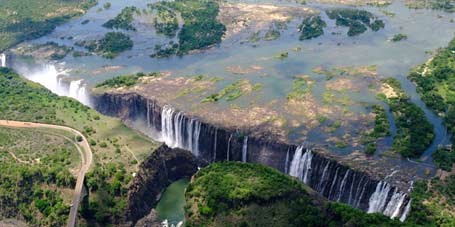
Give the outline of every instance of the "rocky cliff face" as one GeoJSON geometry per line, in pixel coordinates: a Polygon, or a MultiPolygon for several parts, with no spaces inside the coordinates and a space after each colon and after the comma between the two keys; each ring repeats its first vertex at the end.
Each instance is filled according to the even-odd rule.
{"type": "Polygon", "coordinates": [[[249,137],[247,130],[232,129],[208,124],[195,116],[190,116],[169,106],[133,93],[125,94],[109,94],[105,93],[94,98],[95,108],[105,114],[122,118],[127,121],[141,122],[147,132],[158,140],[164,141],[168,146],[181,148],[189,151],[200,160],[207,162],[214,162],[227,160],[258,163],[266,165],[298,178],[325,197],[333,201],[346,203],[368,212],[379,212],[394,218],[405,219],[410,207],[410,200],[406,193],[401,192],[398,188],[364,173],[352,169],[316,151],[312,151],[304,147],[260,138],[249,137]]]}
{"type": "Polygon", "coordinates": [[[128,202],[126,210],[124,222],[128,225],[133,225],[140,219],[149,214],[156,205],[159,199],[161,194],[169,184],[179,179],[186,177],[190,177],[195,174],[198,169],[198,163],[195,157],[190,152],[180,149],[172,149],[164,145],[163,145],[150,155],[140,166],[140,168],[129,189],[128,196],[128,202]]]}

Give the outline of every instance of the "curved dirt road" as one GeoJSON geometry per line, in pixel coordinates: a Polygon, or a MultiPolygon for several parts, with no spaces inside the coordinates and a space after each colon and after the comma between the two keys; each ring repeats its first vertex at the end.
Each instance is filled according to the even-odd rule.
{"type": "Polygon", "coordinates": [[[68,227],[74,227],[76,223],[77,213],[78,207],[80,202],[83,184],[86,172],[87,172],[92,162],[92,152],[87,140],[83,134],[78,131],[66,126],[54,125],[37,123],[2,120],[0,120],[0,126],[12,127],[19,128],[46,128],[62,130],[69,132],[77,136],[81,136],[84,140],[76,143],[84,149],[81,152],[78,146],[77,148],[81,153],[81,157],[82,165],[78,175],[75,190],[72,204],[68,220],[68,227]]]}

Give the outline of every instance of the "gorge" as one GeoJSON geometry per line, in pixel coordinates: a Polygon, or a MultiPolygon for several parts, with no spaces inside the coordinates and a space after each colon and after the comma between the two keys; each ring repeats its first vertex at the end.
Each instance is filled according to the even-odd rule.
{"type": "Polygon", "coordinates": [[[142,121],[151,135],[155,135],[157,140],[164,141],[168,146],[189,150],[196,157],[207,162],[214,162],[228,160],[264,164],[298,178],[329,200],[346,203],[370,213],[378,212],[404,221],[410,209],[411,199],[403,190],[382,180],[378,180],[366,174],[349,168],[306,147],[287,144],[247,136],[242,131],[226,129],[207,124],[195,117],[187,116],[182,112],[174,109],[168,105],[163,105],[153,100],[146,99],[136,94],[119,95],[113,94],[104,94],[94,97],[94,107],[102,113],[129,121],[142,121]]]}
{"type": "MultiPolygon", "coordinates": [[[[455,14],[448,11],[409,8],[409,0],[386,1],[385,5],[375,5],[376,0],[357,1],[311,0],[302,5],[300,1],[228,1],[202,7],[184,7],[190,0],[175,0],[176,5],[155,1],[145,2],[141,0],[121,1],[99,0],[98,6],[90,9],[82,17],[72,19],[37,39],[23,42],[0,53],[0,67],[9,67],[26,78],[47,88],[57,95],[70,97],[69,101],[50,105],[43,109],[57,116],[61,124],[72,124],[94,136],[90,146],[101,151],[96,153],[96,167],[91,173],[91,219],[98,218],[97,223],[158,224],[155,207],[166,187],[180,178],[189,178],[209,164],[227,161],[232,164],[257,163],[271,167],[304,183],[320,196],[344,206],[358,208],[360,212],[382,214],[412,225],[417,217],[426,217],[434,223],[442,223],[426,213],[427,200],[414,194],[423,193],[430,199],[432,190],[440,190],[443,199],[451,193],[443,180],[452,173],[440,171],[432,155],[441,147],[450,148],[453,138],[445,123],[445,114],[432,112],[414,81],[406,77],[412,68],[432,58],[453,36],[455,14]],[[394,146],[396,141],[404,141],[400,146],[416,139],[404,126],[411,117],[398,118],[402,113],[383,99],[394,96],[394,90],[383,83],[386,78],[393,78],[402,88],[408,102],[424,112],[418,116],[429,123],[425,129],[435,133],[413,157],[404,158],[394,146]],[[107,59],[81,45],[87,40],[97,41],[113,30],[129,37],[134,46],[107,59]],[[200,44],[196,38],[202,24],[190,24],[191,10],[204,9],[199,13],[210,13],[210,17],[200,19],[218,29],[215,42],[190,51],[180,51],[180,43],[200,44]],[[132,130],[156,147],[119,142],[125,134],[118,135],[126,129],[99,122],[104,115],[119,118],[132,130]],[[126,22],[135,29],[107,28],[102,25],[114,18],[120,24],[122,12],[129,7],[135,7],[134,13],[129,15],[126,22]],[[175,25],[174,19],[178,22],[171,36],[161,34],[157,26],[175,25]],[[306,18],[317,18],[315,34],[306,34],[312,29],[304,28],[306,18]],[[73,107],[79,102],[85,105],[73,110],[54,113],[53,108],[73,107]],[[356,13],[368,15],[368,21],[355,21],[356,13]],[[361,32],[349,35],[359,22],[365,29],[361,32]],[[78,113],[91,107],[96,110],[81,118],[78,113]],[[112,200],[98,200],[101,193],[111,193],[112,200]],[[408,38],[393,43],[395,34],[404,34],[408,38]],[[347,14],[335,20],[331,14],[347,14]],[[431,182],[426,190],[418,190],[427,182],[431,182]],[[95,139],[105,129],[102,139],[95,139]],[[349,2],[363,3],[353,7],[349,2]],[[187,32],[183,38],[179,34],[182,30],[187,32]],[[379,112],[373,111],[374,107],[381,107],[379,112]],[[155,141],[164,143],[159,148],[155,141]],[[115,174],[114,168],[123,175],[115,174]]],[[[36,121],[48,121],[47,116],[33,108],[36,121]]],[[[18,105],[19,111],[30,110],[29,105],[18,105]]],[[[445,171],[450,171],[452,162],[448,161],[445,171]]],[[[446,87],[434,93],[452,91],[446,87]]],[[[4,111],[15,113],[5,104],[4,111]]],[[[446,215],[432,207],[434,213],[446,215]]],[[[425,80],[426,69],[420,72],[425,80]]],[[[410,130],[419,134],[422,130],[410,130]]],[[[434,201],[442,200],[434,195],[434,201]]],[[[6,96],[16,93],[7,91],[6,96]]]]}

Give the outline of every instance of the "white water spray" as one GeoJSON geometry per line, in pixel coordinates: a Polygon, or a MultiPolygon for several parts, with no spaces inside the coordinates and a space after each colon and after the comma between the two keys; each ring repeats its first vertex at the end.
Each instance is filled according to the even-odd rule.
{"type": "Polygon", "coordinates": [[[7,62],[6,55],[7,54],[1,53],[0,56],[0,67],[6,67],[6,62],[7,64],[6,60],[7,62]]]}
{"type": "Polygon", "coordinates": [[[369,202],[369,207],[367,212],[370,213],[375,213],[377,212],[382,213],[386,204],[388,195],[390,190],[391,190],[391,186],[387,183],[382,181],[377,184],[375,192],[371,195],[369,202]]]}
{"type": "Polygon", "coordinates": [[[173,148],[177,147],[183,149],[191,151],[195,156],[199,156],[199,139],[201,128],[201,122],[194,119],[190,120],[186,119],[183,112],[175,112],[171,106],[167,105],[162,108],[161,125],[161,138],[168,146],[173,148]]]}
{"type": "Polygon", "coordinates": [[[404,222],[406,219],[409,212],[410,212],[412,199],[410,199],[406,207],[399,220],[402,222],[404,222]]]}
{"type": "Polygon", "coordinates": [[[303,146],[299,146],[296,150],[292,161],[289,173],[289,175],[296,177],[301,180],[306,184],[310,183],[309,182],[309,178],[311,169],[311,164],[313,155],[310,149],[303,153],[304,148],[303,146]]]}

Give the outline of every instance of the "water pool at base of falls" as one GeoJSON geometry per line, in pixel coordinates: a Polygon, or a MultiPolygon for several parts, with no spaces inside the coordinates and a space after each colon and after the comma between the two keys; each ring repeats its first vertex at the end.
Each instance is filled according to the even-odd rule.
{"type": "Polygon", "coordinates": [[[176,181],[169,185],[162,195],[159,202],[156,207],[156,210],[158,214],[159,219],[165,221],[166,219],[169,226],[178,226],[179,223],[183,222],[185,217],[184,212],[185,198],[184,194],[186,189],[190,182],[189,179],[183,179],[176,181]]]}

